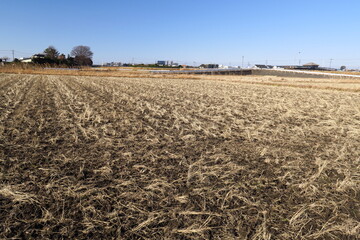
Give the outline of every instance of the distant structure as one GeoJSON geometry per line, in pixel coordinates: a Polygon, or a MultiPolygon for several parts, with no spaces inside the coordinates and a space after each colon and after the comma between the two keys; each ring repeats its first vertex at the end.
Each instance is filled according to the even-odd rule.
{"type": "Polygon", "coordinates": [[[258,64],[255,64],[255,68],[264,69],[271,69],[275,67],[271,65],[258,64]]]}
{"type": "Polygon", "coordinates": [[[38,53],[40,54],[35,54],[30,58],[35,59],[43,59],[47,56],[43,53],[38,53]]]}
{"type": "Polygon", "coordinates": [[[31,63],[32,62],[32,58],[20,58],[19,61],[25,63],[31,63]]]}
{"type": "Polygon", "coordinates": [[[217,68],[222,69],[238,69],[242,67],[238,66],[231,66],[223,65],[219,65],[219,67],[217,68]]]}
{"type": "Polygon", "coordinates": [[[172,62],[174,61],[168,61],[160,60],[156,62],[156,65],[161,66],[177,67],[180,65],[177,63],[172,62]]]}
{"type": "Polygon", "coordinates": [[[315,64],[317,63],[310,62],[310,63],[305,64],[301,67],[304,67],[309,70],[315,70],[319,69],[319,64],[315,64]]]}
{"type": "Polygon", "coordinates": [[[319,64],[318,64],[311,62],[303,65],[288,65],[279,66],[277,67],[287,69],[304,70],[326,70],[322,68],[319,68],[319,64]]]}
{"type": "Polygon", "coordinates": [[[166,65],[166,61],[160,60],[159,62],[158,60],[156,64],[160,66],[165,66],[166,65]]]}
{"type": "Polygon", "coordinates": [[[121,67],[122,65],[122,63],[120,62],[112,62],[108,63],[104,63],[103,66],[110,67],[121,67]]]}
{"type": "Polygon", "coordinates": [[[25,58],[20,58],[19,61],[25,63],[29,63],[34,62],[34,59],[45,59],[46,55],[43,53],[37,53],[39,54],[34,54],[33,56],[25,58]]]}
{"type": "Polygon", "coordinates": [[[201,63],[200,68],[208,68],[212,69],[219,68],[219,64],[202,64],[201,63]]]}
{"type": "Polygon", "coordinates": [[[178,67],[180,65],[177,63],[175,63],[171,61],[171,66],[174,67],[178,67]]]}
{"type": "Polygon", "coordinates": [[[67,57],[63,54],[60,54],[58,57],[59,60],[65,60],[66,58],[67,57]]]}
{"type": "Polygon", "coordinates": [[[334,68],[320,67],[319,64],[312,62],[310,62],[303,65],[286,65],[278,66],[259,64],[255,64],[255,68],[258,69],[274,69],[279,68],[293,70],[309,70],[328,71],[334,71],[338,70],[334,68]]]}

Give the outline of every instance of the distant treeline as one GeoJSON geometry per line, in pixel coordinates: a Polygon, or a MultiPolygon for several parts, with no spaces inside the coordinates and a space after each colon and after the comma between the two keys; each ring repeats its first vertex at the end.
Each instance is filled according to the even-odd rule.
{"type": "MultiPolygon", "coordinates": [[[[59,59],[50,58],[45,56],[44,58],[33,58],[32,57],[31,62],[26,62],[24,63],[33,64],[37,64],[56,65],[63,65],[71,67],[71,66],[88,65],[92,66],[92,62],[90,58],[90,62],[89,60],[87,64],[80,64],[79,60],[78,62],[76,58],[77,57],[72,57],[68,56],[67,58],[59,59]]],[[[25,62],[21,62],[19,59],[15,58],[13,62],[16,63],[23,63],[25,62]]]]}
{"type": "MultiPolygon", "coordinates": [[[[30,64],[36,64],[52,66],[66,66],[70,67],[77,66],[92,66],[93,64],[92,57],[93,53],[88,46],[84,46],[80,45],[73,48],[70,54],[68,54],[66,58],[65,54],[61,54],[54,46],[50,46],[45,49],[43,53],[35,54],[29,58],[17,59],[16,57],[12,63],[23,64],[23,63],[30,64]]],[[[5,62],[5,64],[9,64],[9,62],[5,62]]]]}

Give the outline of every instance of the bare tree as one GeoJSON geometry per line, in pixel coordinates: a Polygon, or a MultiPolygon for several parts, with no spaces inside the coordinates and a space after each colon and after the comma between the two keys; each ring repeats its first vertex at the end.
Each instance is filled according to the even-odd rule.
{"type": "Polygon", "coordinates": [[[92,59],[93,53],[90,49],[90,47],[86,46],[79,45],[79,46],[74,47],[71,52],[71,56],[74,56],[75,58],[75,63],[79,65],[92,65],[92,59]]]}
{"type": "Polygon", "coordinates": [[[53,59],[57,59],[59,55],[59,53],[55,47],[54,46],[50,46],[44,50],[44,52],[47,58],[53,59]]]}
{"type": "Polygon", "coordinates": [[[79,45],[81,46],[77,46],[72,49],[71,54],[72,56],[77,57],[75,56],[80,56],[90,58],[92,58],[93,54],[93,53],[90,49],[90,47],[86,46],[85,46],[79,45]]]}
{"type": "Polygon", "coordinates": [[[5,56],[1,58],[3,59],[2,60],[5,62],[7,62],[9,59],[9,57],[5,56]]]}

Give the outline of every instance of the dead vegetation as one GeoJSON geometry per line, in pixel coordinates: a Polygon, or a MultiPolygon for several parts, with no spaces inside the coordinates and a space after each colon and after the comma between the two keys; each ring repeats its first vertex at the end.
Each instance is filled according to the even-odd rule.
{"type": "MultiPolygon", "coordinates": [[[[0,73],[17,74],[28,74],[51,75],[81,76],[121,77],[131,77],[135,78],[142,77],[159,78],[170,75],[168,74],[154,74],[150,72],[153,68],[129,67],[98,67],[94,68],[90,67],[78,67],[70,68],[65,66],[63,67],[61,66],[53,67],[50,65],[32,65],[23,64],[19,65],[10,65],[0,66],[0,73]]],[[[182,75],[169,76],[173,78],[186,78],[182,75]]]]}
{"type": "MultiPolygon", "coordinates": [[[[0,238],[9,239],[255,239],[358,239],[360,232],[360,95],[350,91],[340,91],[277,85],[265,85],[261,83],[279,79],[203,76],[198,79],[182,79],[117,77],[101,77],[0,74],[0,83],[0,238]]],[[[311,85],[322,84],[314,80],[311,85]]]]}
{"type": "MultiPolygon", "coordinates": [[[[152,68],[126,67],[105,67],[93,68],[89,67],[75,68],[70,68],[66,67],[62,68],[53,68],[49,65],[46,69],[41,65],[28,65],[7,65],[0,67],[0,73],[17,74],[55,75],[66,76],[86,76],[109,77],[138,78],[174,79],[188,79],[209,80],[244,83],[249,84],[273,86],[283,86],[301,88],[323,89],[341,91],[360,92],[360,78],[332,78],[328,79],[306,78],[283,77],[271,76],[260,76],[252,75],[248,76],[230,75],[209,75],[187,74],[177,74],[155,73],[151,72],[152,68]]],[[[356,73],[351,74],[356,75],[356,73]]]]}

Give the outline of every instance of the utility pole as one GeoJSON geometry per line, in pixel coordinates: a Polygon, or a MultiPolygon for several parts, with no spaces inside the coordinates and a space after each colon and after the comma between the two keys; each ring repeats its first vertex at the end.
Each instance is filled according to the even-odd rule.
{"type": "Polygon", "coordinates": [[[330,59],[330,64],[329,68],[331,68],[332,62],[334,59],[330,59]]]}
{"type": "Polygon", "coordinates": [[[242,56],[242,68],[244,68],[244,56],[242,56]]]}
{"type": "Polygon", "coordinates": [[[299,52],[299,67],[301,64],[301,60],[300,56],[301,52],[299,52]]]}
{"type": "Polygon", "coordinates": [[[12,51],[13,62],[15,58],[14,57],[14,50],[10,50],[12,51]]]}

